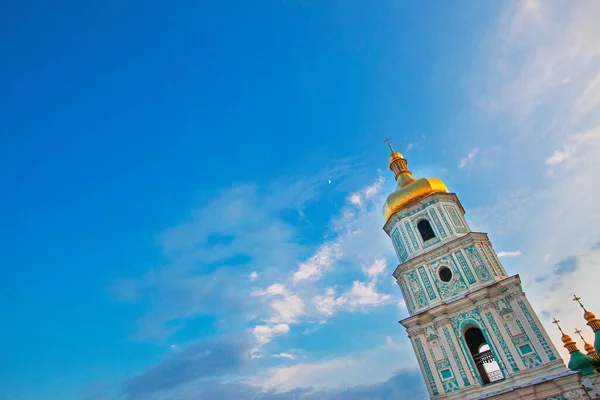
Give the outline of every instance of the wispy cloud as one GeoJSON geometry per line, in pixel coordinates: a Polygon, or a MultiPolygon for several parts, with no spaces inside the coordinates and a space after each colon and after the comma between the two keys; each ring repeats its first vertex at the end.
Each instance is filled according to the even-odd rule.
{"type": "Polygon", "coordinates": [[[306,261],[300,264],[297,271],[294,273],[293,278],[294,283],[306,280],[316,280],[320,278],[326,269],[332,265],[343,256],[343,254],[338,243],[328,243],[320,247],[318,251],[306,261]]]}
{"type": "Polygon", "coordinates": [[[227,373],[240,371],[249,361],[247,337],[239,336],[219,337],[189,345],[182,351],[169,354],[161,363],[145,372],[124,382],[122,386],[122,393],[126,399],[150,399],[162,392],[173,390],[186,385],[196,380],[217,377],[227,373]]]}
{"type": "Polygon", "coordinates": [[[292,354],[283,352],[282,353],[276,354],[272,357],[278,358],[282,358],[286,359],[295,360],[296,358],[296,356],[292,354]]]}
{"type": "Polygon", "coordinates": [[[594,288],[588,276],[596,276],[589,248],[600,235],[600,216],[596,210],[600,197],[600,187],[588,183],[596,180],[596,171],[600,170],[600,115],[597,111],[600,107],[600,43],[592,38],[600,37],[600,26],[597,22],[600,6],[599,2],[520,2],[508,2],[496,28],[490,31],[485,52],[481,54],[480,70],[471,72],[478,77],[472,79],[474,98],[483,121],[471,128],[474,133],[463,139],[501,145],[506,148],[501,171],[480,177],[481,181],[493,188],[502,188],[497,204],[486,206],[486,222],[476,211],[474,225],[486,227],[499,239],[517,240],[527,251],[523,256],[529,268],[519,271],[533,303],[544,304],[560,313],[566,324],[576,324],[567,296],[574,291],[592,296],[594,288]],[[552,274],[548,274],[548,265],[540,261],[551,259],[559,259],[552,274]],[[546,172],[560,166],[562,172],[550,174],[546,172]],[[535,279],[546,284],[526,286],[535,279]],[[565,291],[564,299],[556,295],[565,291]],[[555,293],[549,293],[549,287],[555,288],[555,293]]]}
{"type": "Polygon", "coordinates": [[[572,273],[576,271],[579,266],[579,259],[575,256],[570,256],[561,261],[556,263],[554,271],[557,275],[563,275],[572,273]]]}
{"type": "Polygon", "coordinates": [[[459,168],[463,168],[469,164],[471,164],[478,153],[480,149],[475,148],[470,151],[465,157],[461,158],[460,162],[458,165],[459,168]]]}
{"type": "Polygon", "coordinates": [[[546,160],[546,164],[549,165],[555,165],[560,164],[567,160],[569,158],[570,154],[568,151],[564,150],[565,151],[555,150],[553,154],[549,157],[546,160]]]}
{"type": "Polygon", "coordinates": [[[246,381],[250,385],[259,387],[263,390],[274,390],[280,393],[284,393],[299,388],[324,389],[336,389],[344,386],[366,384],[389,379],[395,371],[402,369],[406,371],[413,371],[418,368],[413,356],[411,347],[407,344],[403,345],[396,343],[389,336],[383,345],[373,349],[362,352],[350,354],[346,356],[322,361],[302,363],[298,363],[291,366],[283,366],[269,369],[246,381]],[[397,363],[397,359],[406,359],[401,365],[397,363]]]}
{"type": "MultiPolygon", "coordinates": [[[[380,175],[376,180],[347,197],[346,203],[340,210],[338,215],[334,215],[326,234],[330,239],[318,247],[313,254],[298,264],[296,270],[287,278],[266,288],[254,291],[253,296],[263,296],[271,311],[258,318],[263,321],[264,330],[278,323],[288,324],[291,330],[293,325],[303,321],[318,320],[322,323],[339,311],[352,312],[385,305],[392,303],[392,296],[378,289],[379,277],[386,271],[387,263],[384,255],[393,257],[393,253],[384,235],[374,236],[371,232],[382,232],[378,223],[381,219],[379,208],[382,198],[380,193],[384,180],[380,175]],[[360,263],[367,280],[363,281],[356,280],[348,282],[348,286],[344,288],[339,278],[344,271],[348,272],[360,270],[360,263]],[[338,277],[338,284],[341,288],[341,294],[336,295],[336,288],[328,284],[330,275],[338,277]],[[357,195],[361,201],[356,201],[357,195]]],[[[269,342],[274,335],[262,335],[259,345],[255,350],[259,350],[261,345],[269,342]]]]}
{"type": "Polygon", "coordinates": [[[502,252],[497,253],[498,257],[502,258],[503,257],[514,257],[522,255],[521,251],[519,250],[516,251],[502,252]]]}
{"type": "Polygon", "coordinates": [[[145,309],[145,314],[139,318],[139,330],[134,336],[139,339],[163,340],[186,327],[187,323],[200,315],[225,315],[242,329],[247,320],[267,309],[279,313],[280,323],[289,323],[290,315],[289,310],[296,299],[291,295],[272,304],[266,304],[257,296],[249,296],[254,289],[248,283],[256,280],[259,276],[267,282],[278,276],[287,275],[307,249],[297,241],[298,228],[285,217],[286,213],[298,211],[317,198],[320,192],[326,189],[325,176],[342,180],[348,169],[343,163],[337,163],[306,179],[283,179],[261,186],[246,184],[236,184],[217,193],[189,215],[185,220],[162,233],[156,242],[163,253],[164,264],[152,268],[140,277],[121,278],[109,290],[118,300],[139,302],[145,309]]]}

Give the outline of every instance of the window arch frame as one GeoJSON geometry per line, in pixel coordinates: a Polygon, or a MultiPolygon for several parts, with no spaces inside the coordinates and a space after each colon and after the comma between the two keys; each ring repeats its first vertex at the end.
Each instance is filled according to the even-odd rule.
{"type": "MultiPolygon", "coordinates": [[[[423,243],[427,243],[436,239],[438,239],[438,237],[429,219],[425,217],[424,217],[417,220],[415,225],[423,243]],[[426,239],[424,233],[421,229],[420,226],[422,223],[426,223],[428,227],[431,234],[431,237],[430,237],[426,239]]],[[[425,232],[428,233],[430,232],[425,232]]]]}

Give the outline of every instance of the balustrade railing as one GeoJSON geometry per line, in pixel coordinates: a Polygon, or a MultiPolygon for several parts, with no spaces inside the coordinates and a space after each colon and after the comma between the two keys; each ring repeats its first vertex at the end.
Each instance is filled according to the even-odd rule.
{"type": "Polygon", "coordinates": [[[501,371],[499,370],[496,370],[487,372],[486,370],[490,383],[504,379],[504,377],[501,371]]]}

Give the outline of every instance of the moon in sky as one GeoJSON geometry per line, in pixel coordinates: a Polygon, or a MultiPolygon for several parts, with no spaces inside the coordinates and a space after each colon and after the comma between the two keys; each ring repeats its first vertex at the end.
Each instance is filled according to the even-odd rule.
{"type": "Polygon", "coordinates": [[[331,180],[328,180],[328,184],[331,184],[331,180]]]}

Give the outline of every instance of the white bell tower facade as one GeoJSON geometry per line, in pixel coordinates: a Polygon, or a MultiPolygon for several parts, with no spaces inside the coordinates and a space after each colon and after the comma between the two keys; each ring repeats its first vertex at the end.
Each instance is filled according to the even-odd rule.
{"type": "Polygon", "coordinates": [[[406,159],[391,148],[390,168],[395,174],[398,188],[388,196],[383,212],[386,220],[384,230],[391,239],[400,262],[393,274],[401,290],[410,316],[399,322],[405,327],[412,344],[431,399],[523,398],[532,399],[566,399],[581,393],[581,376],[568,370],[526,297],[518,275],[509,277],[485,233],[472,232],[464,216],[465,212],[457,196],[448,192],[443,182],[433,178],[415,179],[408,169],[406,159]]]}

